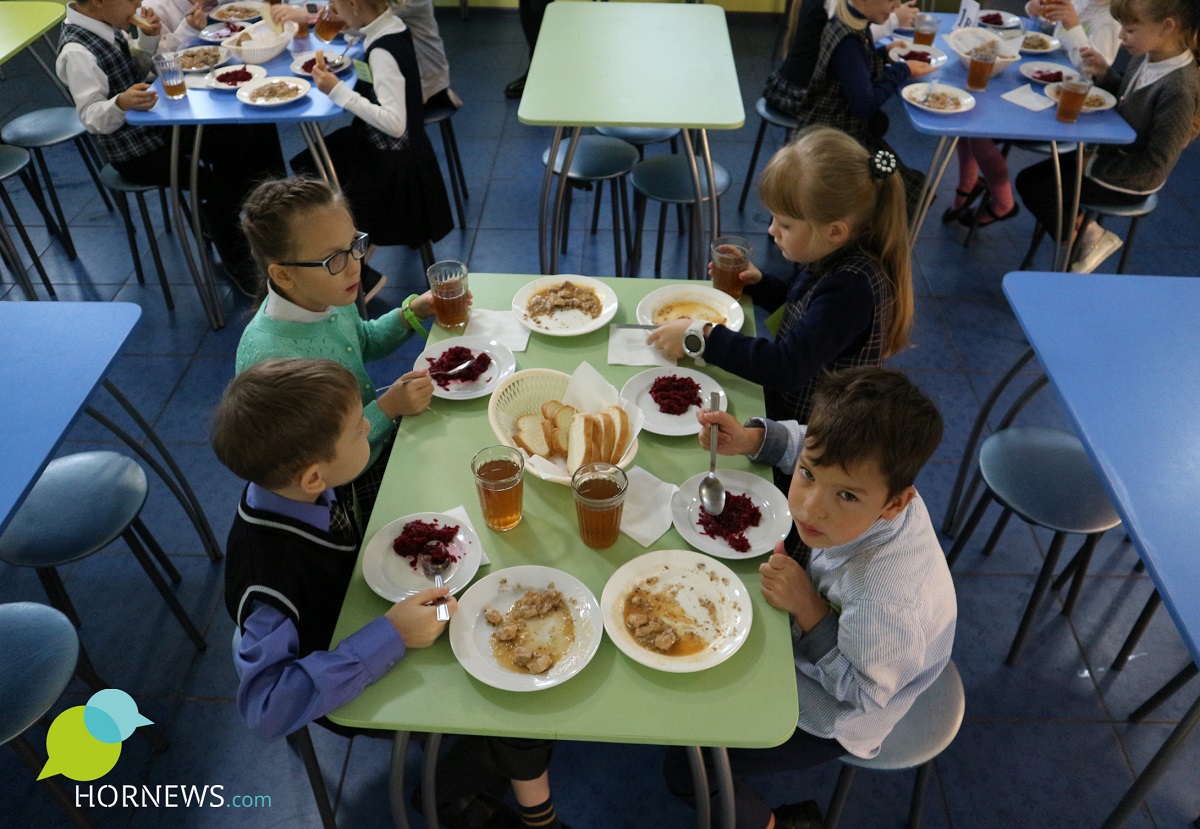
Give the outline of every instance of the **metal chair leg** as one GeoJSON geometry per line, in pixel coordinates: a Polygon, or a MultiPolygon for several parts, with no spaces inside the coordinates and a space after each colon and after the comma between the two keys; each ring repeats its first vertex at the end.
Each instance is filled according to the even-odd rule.
{"type": "Polygon", "coordinates": [[[825,829],[837,829],[843,811],[848,798],[850,789],[857,771],[857,767],[846,764],[842,765],[832,798],[825,817],[825,829]]]}
{"type": "Polygon", "coordinates": [[[151,222],[147,205],[144,196],[141,192],[135,192],[135,197],[142,220],[143,226],[148,237],[152,255],[158,275],[167,310],[174,310],[174,303],[157,242],[154,228],[151,222]]]}
{"type": "Polygon", "coordinates": [[[656,251],[654,272],[656,279],[662,276],[662,261],[665,242],[665,226],[667,210],[667,203],[662,203],[660,208],[659,221],[657,235],[656,251]]]}
{"type": "MultiPolygon", "coordinates": [[[[80,829],[92,829],[93,825],[76,806],[73,800],[59,783],[52,776],[39,781],[57,802],[70,819],[73,824],[80,829]]],[[[45,761],[40,759],[30,745],[22,736],[18,735],[10,743],[18,755],[30,768],[37,772],[45,765],[45,761]]]]}
{"type": "Polygon", "coordinates": [[[82,627],[81,619],[75,609],[55,568],[51,567],[34,568],[52,606],[67,616],[75,627],[82,627]]]}
{"type": "Polygon", "coordinates": [[[34,266],[44,286],[51,297],[56,297],[54,288],[21,219],[2,182],[0,182],[0,198],[9,214],[13,226],[30,256],[34,266]]]}
{"type": "Polygon", "coordinates": [[[1122,275],[1125,271],[1125,267],[1132,248],[1137,228],[1140,221],[1141,217],[1132,217],[1116,272],[1122,275]]]}
{"type": "Polygon", "coordinates": [[[109,212],[113,211],[113,205],[105,188],[99,177],[97,164],[94,155],[95,151],[88,142],[85,136],[74,139],[86,169],[109,212]]]}
{"type": "Polygon", "coordinates": [[[202,635],[189,617],[179,601],[156,568],[132,529],[127,529],[122,536],[151,581],[196,647],[200,651],[206,650],[207,645],[202,635]]]}
{"type": "Polygon", "coordinates": [[[1141,722],[1164,702],[1178,691],[1200,672],[1200,667],[1194,662],[1189,664],[1163,686],[1160,690],[1156,692],[1144,703],[1128,716],[1128,721],[1134,723],[1141,722]]]}
{"type": "Polygon", "coordinates": [[[768,124],[767,120],[762,120],[760,124],[746,177],[741,195],[739,201],[738,210],[740,212],[744,211],[751,183],[754,177],[755,170],[768,124]]]}
{"type": "Polygon", "coordinates": [[[287,741],[298,751],[304,764],[305,768],[324,829],[337,829],[332,809],[308,728],[306,725],[287,737],[287,741]]]}
{"type": "Polygon", "coordinates": [[[1062,615],[1069,617],[1073,611],[1081,588],[1089,567],[1091,559],[1099,540],[1104,533],[1095,533],[1087,536],[1086,540],[1076,556],[1077,563],[1073,580],[1062,610],[1062,615]]]}
{"type": "Polygon", "coordinates": [[[1161,597],[1155,589],[1144,607],[1111,666],[1112,671],[1120,671],[1125,665],[1161,603],[1161,597]]]}
{"type": "Polygon", "coordinates": [[[947,568],[952,568],[961,554],[971,536],[981,520],[992,499],[990,491],[985,491],[980,497],[975,508],[969,517],[963,529],[959,534],[947,557],[947,568]]]}
{"type": "Polygon", "coordinates": [[[14,276],[21,286],[27,300],[36,301],[38,296],[21,260],[20,254],[4,226],[0,223],[0,259],[9,266],[14,276]]]}
{"type": "MultiPolygon", "coordinates": [[[[620,211],[618,188],[618,182],[615,178],[610,181],[610,197],[613,226],[614,260],[614,275],[618,276],[623,274],[621,245],[622,247],[620,211]]],[[[597,182],[596,186],[598,194],[603,188],[603,182],[597,182]]]]}
{"type": "Polygon", "coordinates": [[[596,234],[598,230],[599,215],[603,190],[602,182],[595,183],[595,193],[593,203],[593,208],[591,226],[590,231],[592,235],[596,234]]]}
{"type": "Polygon", "coordinates": [[[933,759],[920,766],[917,770],[907,824],[907,829],[919,829],[923,812],[923,807],[929,778],[933,769],[933,759]]]}
{"type": "Polygon", "coordinates": [[[983,556],[990,556],[998,542],[1005,528],[1013,513],[1011,509],[1004,508],[986,542],[982,552],[983,556]]]}
{"type": "Polygon", "coordinates": [[[133,224],[127,200],[124,194],[116,193],[117,204],[123,223],[135,270],[136,279],[139,284],[145,284],[144,274],[138,251],[136,239],[136,230],[133,224]]]}
{"type": "Polygon", "coordinates": [[[1065,542],[1066,534],[1061,532],[1054,535],[1044,563],[1034,587],[1019,627],[1005,662],[1008,666],[1015,666],[1026,638],[1049,586],[1055,568],[1065,542]]]}
{"type": "Polygon", "coordinates": [[[55,188],[41,148],[34,147],[32,152],[42,177],[46,182],[47,189],[57,220],[58,226],[61,232],[60,240],[70,260],[75,261],[78,256],[55,188]]]}
{"type": "Polygon", "coordinates": [[[1036,223],[1030,246],[1018,269],[1021,270],[1027,270],[1031,264],[1040,244],[1046,233],[1045,229],[1040,223],[1036,223]]]}

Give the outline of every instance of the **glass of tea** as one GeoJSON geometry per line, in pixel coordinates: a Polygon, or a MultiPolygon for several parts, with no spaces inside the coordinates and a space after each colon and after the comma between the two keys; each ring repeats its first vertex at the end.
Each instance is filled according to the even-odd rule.
{"type": "Polygon", "coordinates": [[[980,92],[985,91],[995,65],[997,56],[994,51],[983,51],[976,49],[971,52],[966,88],[971,91],[980,92]]]}
{"type": "Polygon", "coordinates": [[[432,293],[436,322],[445,329],[454,330],[464,328],[468,322],[470,306],[468,294],[468,268],[464,263],[452,260],[445,260],[433,263],[427,270],[427,277],[432,293]]]}
{"type": "Polygon", "coordinates": [[[741,237],[731,236],[722,236],[713,240],[710,250],[712,267],[712,277],[713,287],[737,299],[741,298],[744,286],[737,276],[749,265],[752,248],[749,242],[741,237]]]}
{"type": "Polygon", "coordinates": [[[506,531],[518,525],[523,518],[523,479],[524,457],[518,450],[507,446],[497,445],[484,448],[473,457],[471,465],[484,519],[489,528],[496,531],[506,531]]]}
{"type": "Polygon", "coordinates": [[[317,14],[312,33],[325,44],[331,43],[348,25],[336,15],[329,6],[325,4],[317,14]]]}
{"type": "Polygon", "coordinates": [[[1058,104],[1056,114],[1056,120],[1066,123],[1075,123],[1091,90],[1093,83],[1088,77],[1061,81],[1058,86],[1058,104]]]}
{"type": "Polygon", "coordinates": [[[165,94],[167,98],[175,100],[185,98],[187,93],[180,53],[176,52],[169,52],[154,55],[152,59],[154,69],[156,74],[162,81],[165,94]]]}
{"type": "Polygon", "coordinates": [[[580,536],[584,544],[594,549],[606,549],[616,542],[619,534],[623,503],[628,484],[628,477],[617,465],[598,462],[581,465],[572,476],[572,489],[574,493],[580,536]]]}
{"type": "Polygon", "coordinates": [[[932,46],[934,42],[940,23],[940,18],[931,13],[921,13],[916,16],[914,23],[914,30],[913,41],[914,45],[932,46]]]}

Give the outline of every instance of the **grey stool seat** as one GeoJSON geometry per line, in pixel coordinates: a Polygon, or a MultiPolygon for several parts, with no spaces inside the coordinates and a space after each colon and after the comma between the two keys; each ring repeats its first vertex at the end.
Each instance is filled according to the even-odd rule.
{"type": "Polygon", "coordinates": [[[1122,523],[1079,440],[1074,434],[1046,427],[1022,426],[1002,428],[983,443],[979,458],[979,473],[986,487],[948,555],[948,564],[953,566],[992,500],[997,501],[1003,510],[982,552],[990,554],[1013,513],[1032,524],[1052,530],[1054,535],[1005,663],[1015,665],[1035,616],[1046,593],[1068,534],[1083,534],[1087,538],[1068,570],[1073,571],[1074,578],[1062,611],[1065,616],[1072,612],[1092,554],[1102,534],[1122,523]]]}
{"type": "Polygon", "coordinates": [[[753,180],[766,130],[769,125],[779,127],[789,132],[799,129],[799,123],[796,118],[773,108],[766,101],[763,96],[756,101],[755,108],[760,118],[760,124],[739,202],[738,211],[744,210],[750,186],[753,180]]]}
{"type": "MultiPolygon", "coordinates": [[[[1129,229],[1125,237],[1116,273],[1124,273],[1128,258],[1132,249],[1138,226],[1141,219],[1155,210],[1158,205],[1158,195],[1152,193],[1140,201],[1125,205],[1093,204],[1081,201],[1079,208],[1085,216],[1076,236],[1076,245],[1089,224],[1098,216],[1130,219],[1129,229]]],[[[1046,232],[1039,222],[1035,227],[1030,245],[1020,266],[1021,270],[1028,269],[1046,232]]]]}
{"type": "Polygon", "coordinates": [[[14,565],[35,568],[53,605],[79,626],[80,621],[55,568],[82,559],[104,548],[119,537],[123,539],[198,650],[204,650],[207,644],[147,554],[147,548],[173,582],[181,582],[181,576],[139,517],[148,493],[148,482],[141,466],[126,456],[111,451],[91,451],[51,460],[0,537],[0,559],[14,565]]]}
{"type": "MultiPolygon", "coordinates": [[[[50,297],[56,296],[54,288],[12,200],[9,196],[3,182],[14,176],[20,176],[30,194],[45,215],[47,211],[40,202],[40,195],[30,171],[31,155],[26,149],[0,143],[0,198],[50,297]]],[[[20,254],[0,218],[0,257],[7,261],[29,300],[37,300],[36,293],[21,260],[20,254]]],[[[47,217],[52,232],[57,230],[52,221],[47,217]]]]}
{"type": "Polygon", "coordinates": [[[617,138],[635,146],[640,146],[668,141],[679,135],[681,130],[677,128],[635,127],[595,127],[596,133],[603,136],[617,138]]]}
{"type": "Polygon", "coordinates": [[[138,207],[144,230],[147,236],[166,305],[169,311],[174,309],[173,299],[163,264],[154,229],[144,197],[146,192],[159,191],[165,230],[170,233],[170,212],[166,205],[165,189],[157,185],[139,184],[124,178],[118,170],[109,163],[100,170],[100,179],[104,186],[115,194],[117,205],[121,213],[139,285],[144,284],[145,279],[136,241],[136,232],[127,200],[129,194],[133,195],[138,207]]]}
{"type": "Polygon", "coordinates": [[[1081,203],[1080,208],[1084,211],[1106,216],[1132,218],[1142,217],[1153,211],[1158,205],[1158,197],[1156,193],[1151,193],[1143,201],[1133,204],[1126,205],[1090,204],[1086,202],[1081,203]]]}
{"type": "MultiPolygon", "coordinates": [[[[642,240],[647,200],[660,201],[659,223],[656,246],[655,275],[661,276],[667,205],[690,205],[695,203],[695,188],[687,158],[680,153],[652,158],[639,162],[630,174],[630,181],[634,189],[635,224],[633,252],[631,256],[630,275],[636,275],[641,258],[642,240]]],[[[724,166],[714,162],[713,175],[717,197],[727,191],[731,184],[731,176],[724,166]]],[[[708,202],[712,197],[713,189],[709,184],[706,167],[698,163],[701,202],[708,202]]],[[[689,211],[688,225],[690,229],[694,222],[693,211],[689,211]]],[[[691,246],[689,246],[689,274],[691,270],[691,246]]]]}
{"type": "Polygon", "coordinates": [[[465,229],[466,225],[463,201],[470,198],[462,162],[451,120],[459,109],[451,106],[425,108],[423,122],[426,127],[437,123],[441,133],[442,142],[460,229],[465,229]]]}
{"type": "Polygon", "coordinates": [[[865,759],[850,755],[840,758],[843,765],[825,823],[826,829],[835,829],[847,799],[856,768],[890,771],[919,768],[909,812],[908,827],[914,829],[920,824],[924,794],[932,763],[954,740],[961,726],[965,710],[965,695],[960,675],[952,660],[933,683],[921,693],[883,742],[875,758],[865,759]]]}
{"type": "MultiPolygon", "coordinates": [[[[584,185],[589,188],[592,182],[609,182],[613,224],[614,260],[614,274],[622,274],[621,234],[624,227],[626,248],[630,245],[627,193],[625,187],[625,178],[639,161],[638,149],[622,139],[600,135],[582,135],[579,139],[567,173],[567,179],[576,185],[584,185]]],[[[568,187],[564,212],[561,251],[566,253],[569,234],[571,202],[571,189],[568,187]]],[[[553,173],[561,176],[568,147],[567,142],[560,142],[554,161],[553,173]]],[[[601,197],[603,184],[596,187],[591,226],[591,233],[597,233],[601,197]]],[[[542,154],[543,164],[550,164],[550,151],[548,147],[542,154]]]]}
{"type": "Polygon", "coordinates": [[[0,604],[0,640],[6,644],[0,651],[0,744],[7,744],[39,720],[58,700],[74,675],[79,653],[79,641],[75,629],[62,613],[48,606],[27,602],[0,604]]]}
{"type": "Polygon", "coordinates": [[[51,107],[18,116],[0,128],[0,142],[31,150],[46,186],[57,220],[52,232],[58,236],[70,260],[76,260],[77,253],[42,150],[69,141],[74,143],[107,209],[111,211],[113,206],[98,176],[99,157],[87,139],[87,132],[73,107],[51,107]]]}

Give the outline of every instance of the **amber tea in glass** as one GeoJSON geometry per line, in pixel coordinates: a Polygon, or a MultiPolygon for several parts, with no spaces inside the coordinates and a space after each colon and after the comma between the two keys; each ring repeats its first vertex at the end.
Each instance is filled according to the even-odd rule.
{"type": "Polygon", "coordinates": [[[523,476],[524,458],[518,450],[505,446],[491,446],[479,451],[472,460],[472,469],[485,523],[493,530],[506,531],[518,525],[523,518],[523,476]]]}
{"type": "Polygon", "coordinates": [[[623,470],[613,464],[603,463],[589,463],[578,467],[572,478],[572,489],[574,493],[580,536],[584,544],[594,549],[606,549],[617,541],[628,479],[623,470]]]}

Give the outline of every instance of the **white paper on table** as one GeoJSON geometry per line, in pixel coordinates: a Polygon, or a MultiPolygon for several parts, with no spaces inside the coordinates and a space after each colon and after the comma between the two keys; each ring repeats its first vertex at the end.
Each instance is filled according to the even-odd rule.
{"type": "MultiPolygon", "coordinates": [[[[597,413],[609,406],[618,406],[624,410],[629,421],[631,432],[629,443],[630,448],[644,426],[644,415],[638,406],[620,397],[618,390],[612,385],[588,362],[583,362],[574,370],[561,402],[574,407],[579,413],[597,413]]],[[[530,456],[522,451],[526,456],[526,466],[540,477],[551,480],[569,478],[565,459],[552,460],[536,455],[530,456]]],[[[516,418],[499,411],[498,418],[501,429],[510,435],[516,432],[516,418]]]]}
{"type": "Polygon", "coordinates": [[[638,466],[627,469],[628,483],[621,516],[620,529],[644,547],[648,547],[664,534],[672,525],[671,504],[672,498],[678,487],[660,479],[638,466]]]}
{"type": "Polygon", "coordinates": [[[999,57],[1014,58],[1019,57],[1024,38],[1024,29],[1015,29],[1005,33],[1010,35],[1008,37],[1003,36],[997,47],[997,53],[999,57]]]}
{"type": "Polygon", "coordinates": [[[1017,105],[1036,112],[1046,109],[1055,105],[1051,99],[1033,90],[1029,83],[1003,94],[1002,98],[1017,105]]]}
{"type": "MultiPolygon", "coordinates": [[[[462,505],[446,511],[443,514],[453,519],[454,522],[462,524],[474,531],[473,524],[468,516],[464,506],[462,505]]],[[[490,560],[480,540],[479,544],[480,556],[480,565],[490,565],[490,560]]],[[[476,538],[480,537],[478,532],[475,532],[476,538]]]]}
{"type": "Polygon", "coordinates": [[[977,20],[980,9],[980,4],[975,0],[961,0],[958,16],[954,28],[973,27],[977,25],[977,20]]]}
{"type": "Polygon", "coordinates": [[[520,322],[512,311],[496,311],[472,308],[467,326],[464,331],[464,336],[479,336],[496,340],[514,352],[521,352],[527,349],[531,331],[520,322]]]}
{"type": "Polygon", "coordinates": [[[648,366],[657,366],[672,367],[676,365],[676,361],[666,357],[657,349],[646,343],[646,338],[652,331],[636,328],[620,328],[615,324],[610,326],[610,334],[608,344],[608,364],[613,365],[648,366]]]}

